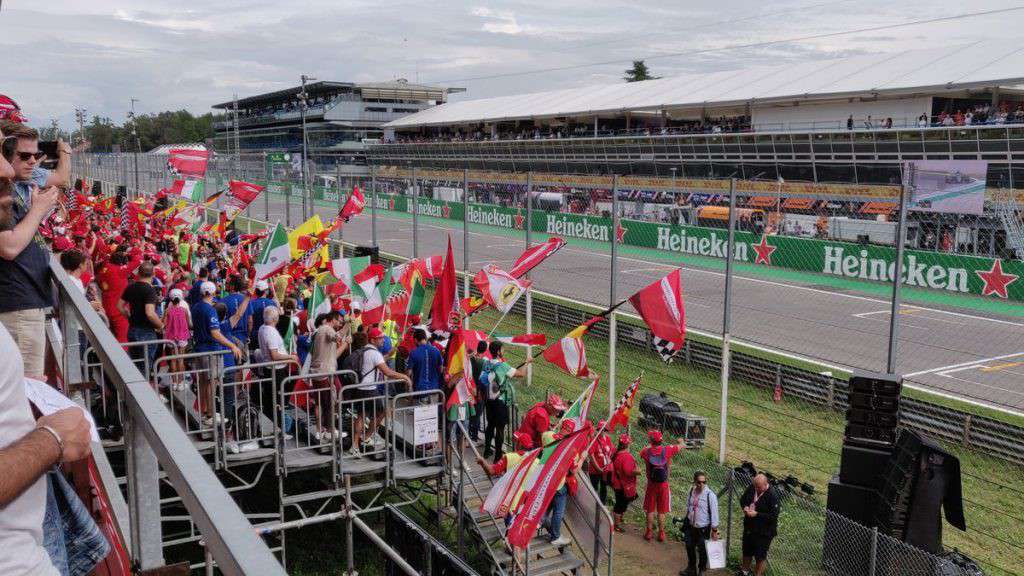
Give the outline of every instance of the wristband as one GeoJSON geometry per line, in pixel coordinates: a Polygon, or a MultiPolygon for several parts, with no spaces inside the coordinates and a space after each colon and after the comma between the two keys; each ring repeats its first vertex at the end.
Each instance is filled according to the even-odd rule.
{"type": "Polygon", "coordinates": [[[45,425],[38,425],[37,429],[45,430],[51,435],[58,444],[59,452],[58,462],[64,461],[63,460],[64,444],[62,439],[58,433],[52,427],[45,425]]]}

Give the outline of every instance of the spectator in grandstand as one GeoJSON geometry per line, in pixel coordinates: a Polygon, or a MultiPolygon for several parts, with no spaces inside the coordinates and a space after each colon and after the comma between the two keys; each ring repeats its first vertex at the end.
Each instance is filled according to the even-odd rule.
{"type": "Polygon", "coordinates": [[[872,117],[871,115],[868,115],[864,123],[864,127],[869,130],[873,128],[874,127],[872,117]]]}
{"type": "Polygon", "coordinates": [[[887,117],[884,124],[884,128],[889,129],[893,128],[893,121],[891,117],[887,117]]]}
{"type": "Polygon", "coordinates": [[[751,566],[754,562],[754,576],[764,576],[770,546],[777,533],[777,526],[781,505],[778,492],[770,486],[768,479],[764,474],[757,474],[740,498],[740,505],[744,514],[743,522],[742,557],[740,576],[751,576],[751,566]]]}
{"type": "Polygon", "coordinates": [[[637,479],[640,473],[636,461],[629,448],[631,438],[627,433],[619,436],[617,448],[612,458],[611,484],[615,495],[615,501],[613,509],[614,523],[614,529],[619,532],[624,532],[624,517],[630,503],[637,498],[637,479]]]}
{"type": "Polygon", "coordinates": [[[614,451],[610,436],[605,428],[605,421],[598,421],[596,429],[602,431],[592,443],[586,462],[586,468],[591,484],[597,492],[602,504],[607,503],[607,493],[612,470],[611,461],[614,451]]]}
{"type": "Polygon", "coordinates": [[[528,410],[522,420],[519,430],[531,436],[531,438],[535,445],[543,445],[543,434],[551,428],[550,419],[564,412],[568,408],[558,394],[550,394],[544,402],[538,402],[528,410]]]}
{"type": "Polygon", "coordinates": [[[48,283],[49,275],[49,251],[34,239],[42,222],[56,204],[59,192],[55,186],[42,189],[32,187],[31,202],[27,205],[15,191],[11,179],[0,179],[0,198],[4,202],[0,209],[0,299],[0,322],[7,330],[21,352],[20,357],[24,363],[24,373],[43,380],[45,343],[44,338],[45,310],[52,305],[51,294],[48,283]]]}
{"type": "MultiPolygon", "coordinates": [[[[137,280],[126,287],[117,304],[119,312],[128,319],[128,342],[150,342],[158,339],[157,331],[162,330],[164,326],[157,309],[160,299],[158,292],[153,286],[154,265],[147,261],[139,265],[135,273],[137,280]]],[[[134,359],[146,358],[145,370],[156,360],[157,344],[147,344],[142,347],[132,347],[131,352],[134,359]]]]}
{"type": "Polygon", "coordinates": [[[917,120],[917,127],[923,128],[929,126],[929,119],[927,113],[922,113],[917,120]]]}
{"type": "Polygon", "coordinates": [[[702,471],[696,471],[693,476],[693,486],[687,496],[684,521],[684,540],[686,544],[687,558],[687,569],[679,573],[686,576],[696,576],[703,575],[708,568],[708,556],[706,546],[706,540],[717,540],[719,536],[718,526],[719,522],[717,495],[707,484],[707,475],[702,471]]]}
{"type": "Polygon", "coordinates": [[[847,120],[846,124],[847,130],[852,130],[854,125],[854,119],[852,114],[850,114],[847,120]]]}
{"type": "Polygon", "coordinates": [[[646,526],[644,538],[652,541],[654,521],[657,517],[658,533],[657,537],[659,542],[665,542],[665,517],[671,510],[671,496],[669,482],[671,460],[685,449],[684,438],[679,438],[676,445],[662,445],[663,435],[660,430],[650,430],[648,433],[649,445],[641,451],[640,457],[645,463],[648,482],[645,489],[644,508],[646,515],[646,526]]]}
{"type": "Polygon", "coordinates": [[[477,407],[469,421],[469,438],[476,445],[479,441],[479,437],[481,417],[485,409],[487,398],[487,389],[481,381],[481,376],[486,360],[487,347],[488,343],[484,340],[479,340],[475,349],[470,351],[469,359],[471,367],[475,388],[477,407]]]}
{"type": "Polygon", "coordinates": [[[10,149],[10,155],[7,159],[15,170],[15,192],[27,208],[31,207],[33,186],[44,188],[54,187],[68,188],[70,179],[71,147],[61,139],[57,139],[58,161],[57,168],[51,171],[40,166],[46,155],[39,150],[39,132],[23,124],[4,120],[0,125],[0,129],[5,137],[4,153],[6,157],[10,149]],[[8,137],[13,142],[7,143],[8,137]]]}
{"type": "MultiPolygon", "coordinates": [[[[349,342],[347,331],[343,331],[344,321],[340,312],[333,310],[319,316],[315,321],[316,329],[311,339],[309,371],[311,375],[311,384],[314,389],[320,390],[316,403],[318,411],[331,405],[329,387],[333,386],[337,391],[342,386],[337,376],[319,377],[315,375],[333,372],[338,369],[338,358],[348,348],[349,342]]],[[[329,437],[340,438],[341,436],[336,428],[334,418],[328,413],[320,412],[317,418],[318,428],[317,433],[319,438],[329,437]]]]}
{"type": "MultiPolygon", "coordinates": [[[[200,287],[201,300],[191,307],[194,337],[194,352],[221,352],[225,368],[233,366],[242,359],[242,350],[222,333],[220,316],[214,305],[214,296],[218,291],[215,283],[206,280],[200,287]]],[[[212,426],[220,422],[223,418],[222,414],[216,413],[213,401],[212,384],[208,373],[204,373],[200,375],[199,390],[199,403],[204,409],[206,417],[203,425],[212,426]]]]}
{"type": "Polygon", "coordinates": [[[249,282],[247,277],[238,275],[230,278],[229,284],[231,291],[222,301],[227,309],[227,323],[225,332],[243,348],[248,349],[248,342],[252,329],[252,309],[250,305],[253,296],[249,288],[249,282]]]}
{"type": "MultiPolygon", "coordinates": [[[[142,252],[136,247],[129,253],[127,244],[121,242],[107,259],[100,262],[97,271],[97,279],[100,288],[103,305],[110,322],[111,329],[116,339],[120,342],[127,342],[129,323],[127,317],[122,314],[117,305],[120,298],[128,284],[128,279],[130,275],[140,263],[142,258],[142,252]]],[[[101,239],[99,243],[104,244],[101,239]]]]}
{"type": "Polygon", "coordinates": [[[383,344],[384,333],[375,327],[365,332],[358,332],[353,336],[352,352],[349,356],[347,368],[356,372],[357,384],[353,398],[364,401],[356,403],[356,409],[361,412],[361,417],[353,419],[353,442],[348,456],[359,457],[363,452],[376,449],[375,445],[383,441],[376,433],[385,415],[384,403],[378,390],[378,382],[390,379],[403,381],[407,388],[411,388],[412,382],[408,375],[399,373],[388,367],[378,347],[383,344]],[[372,421],[370,428],[364,432],[364,418],[368,418],[372,421]],[[366,438],[372,434],[375,441],[366,438]]]}
{"type": "MultiPolygon", "coordinates": [[[[490,359],[486,359],[482,368],[479,380],[486,389],[486,425],[484,437],[485,450],[483,456],[488,459],[492,454],[496,463],[504,453],[503,444],[506,428],[510,421],[510,408],[515,405],[515,388],[511,379],[525,375],[525,370],[514,368],[504,360],[502,353],[502,342],[494,341],[489,344],[490,359]]],[[[535,442],[533,433],[527,432],[533,445],[540,445],[539,433],[535,442]]]]}
{"type": "MultiPolygon", "coordinates": [[[[176,356],[186,353],[192,335],[191,331],[192,325],[190,310],[184,300],[184,292],[179,288],[174,288],[169,291],[169,295],[162,319],[164,326],[164,338],[172,342],[166,350],[167,354],[176,356]]],[[[184,359],[176,358],[171,361],[169,368],[174,375],[172,379],[172,390],[179,390],[183,388],[184,384],[183,378],[185,371],[184,359]]]]}
{"type": "Polygon", "coordinates": [[[60,254],[60,262],[62,267],[68,274],[72,281],[81,291],[87,298],[92,308],[105,319],[103,307],[92,288],[91,278],[87,278],[88,259],[84,253],[76,249],[71,249],[60,254]]]}
{"type": "Polygon", "coordinates": [[[252,324],[252,330],[250,331],[249,344],[250,349],[256,349],[260,347],[259,332],[262,328],[264,316],[264,310],[270,307],[277,307],[276,301],[271,297],[272,293],[272,285],[265,280],[260,280],[255,283],[253,296],[249,302],[250,323],[252,324]]]}
{"type": "Polygon", "coordinates": [[[59,575],[45,547],[43,524],[47,505],[47,472],[60,463],[77,461],[90,455],[90,425],[80,407],[68,408],[35,419],[25,391],[24,362],[18,347],[7,330],[0,324],[0,354],[6,361],[0,363],[0,466],[4,471],[4,480],[0,486],[0,574],[15,576],[54,576],[59,575]]]}
{"type": "Polygon", "coordinates": [[[422,329],[415,329],[414,336],[417,346],[409,355],[407,373],[412,379],[414,392],[441,389],[441,384],[444,380],[444,361],[438,349],[429,343],[426,331],[422,329]]]}

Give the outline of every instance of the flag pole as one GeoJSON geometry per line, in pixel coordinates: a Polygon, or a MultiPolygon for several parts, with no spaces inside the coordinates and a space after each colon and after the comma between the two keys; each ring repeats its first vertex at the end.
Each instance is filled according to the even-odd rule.
{"type": "Polygon", "coordinates": [[[511,306],[507,311],[503,313],[496,323],[487,335],[487,339],[490,339],[492,335],[493,335],[497,328],[505,318],[511,310],[511,306]]]}

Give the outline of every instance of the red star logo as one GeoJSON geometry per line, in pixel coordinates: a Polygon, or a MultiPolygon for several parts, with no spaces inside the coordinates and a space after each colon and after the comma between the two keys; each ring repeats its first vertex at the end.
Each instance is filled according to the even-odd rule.
{"type": "Polygon", "coordinates": [[[1005,299],[1008,298],[1007,287],[1018,279],[1017,275],[1003,273],[1001,259],[996,259],[992,267],[988,272],[974,271],[984,282],[984,286],[982,290],[982,296],[987,296],[993,294],[1005,299]]]}
{"type": "Polygon", "coordinates": [[[778,247],[767,244],[767,235],[763,233],[760,244],[753,244],[752,246],[756,253],[755,264],[763,264],[771,266],[771,255],[778,247]]]}
{"type": "Polygon", "coordinates": [[[445,204],[442,208],[442,213],[444,218],[446,219],[450,217],[450,215],[451,209],[449,205],[445,204]]]}
{"type": "Polygon", "coordinates": [[[523,229],[524,222],[525,218],[522,214],[522,210],[518,209],[516,214],[514,218],[515,222],[515,229],[523,229]]]}
{"type": "Polygon", "coordinates": [[[619,223],[616,230],[616,243],[624,243],[624,235],[629,229],[625,228],[619,223]]]}

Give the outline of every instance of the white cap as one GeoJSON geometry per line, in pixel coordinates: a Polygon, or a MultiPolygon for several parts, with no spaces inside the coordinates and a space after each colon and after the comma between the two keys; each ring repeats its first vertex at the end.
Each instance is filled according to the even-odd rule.
{"type": "Polygon", "coordinates": [[[176,288],[169,290],[169,299],[174,300],[175,298],[182,299],[184,298],[183,290],[176,288]]]}
{"type": "Polygon", "coordinates": [[[206,295],[211,295],[216,293],[217,287],[215,283],[208,281],[206,281],[201,284],[200,289],[201,294],[206,295]]]}
{"type": "Polygon", "coordinates": [[[356,310],[362,310],[362,303],[361,303],[357,301],[353,301],[350,306],[353,311],[356,310]]]}
{"type": "Polygon", "coordinates": [[[265,280],[260,280],[255,283],[255,289],[258,291],[265,291],[269,289],[269,283],[265,280]]]}

